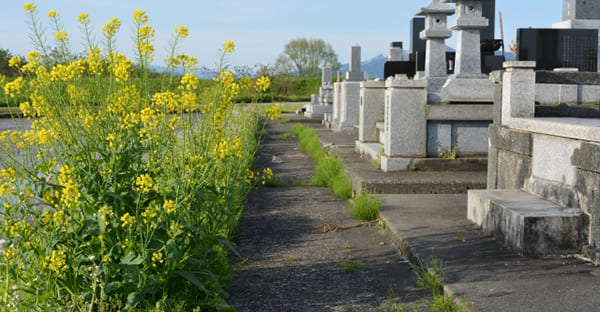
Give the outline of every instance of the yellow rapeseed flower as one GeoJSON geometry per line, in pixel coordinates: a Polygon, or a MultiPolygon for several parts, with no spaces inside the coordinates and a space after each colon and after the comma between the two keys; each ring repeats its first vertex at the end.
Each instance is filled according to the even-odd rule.
{"type": "Polygon", "coordinates": [[[267,117],[272,120],[276,120],[280,118],[281,114],[281,109],[277,106],[271,106],[267,111],[267,117]]]}
{"type": "Polygon", "coordinates": [[[51,255],[46,257],[46,261],[47,261],[44,265],[44,267],[46,267],[52,271],[56,272],[59,277],[62,277],[63,273],[68,267],[66,263],[66,256],[65,252],[53,250],[51,255]]]}
{"type": "Polygon", "coordinates": [[[61,30],[60,30],[54,34],[54,38],[58,41],[68,41],[68,34],[65,32],[61,30]]]}
{"type": "Polygon", "coordinates": [[[134,11],[134,16],[133,14],[134,22],[137,23],[147,23],[148,21],[148,17],[145,10],[138,10],[134,11]]]}
{"type": "Polygon", "coordinates": [[[15,56],[10,58],[8,63],[10,68],[11,67],[18,68],[21,64],[21,58],[17,56],[15,56]]]}
{"type": "Polygon", "coordinates": [[[228,40],[223,43],[223,45],[222,50],[226,52],[231,54],[232,53],[235,51],[235,45],[232,40],[228,40]]]}
{"type": "Polygon", "coordinates": [[[124,228],[133,226],[135,224],[136,220],[135,216],[131,216],[129,213],[125,213],[120,219],[122,223],[121,226],[124,228]]]}
{"type": "Polygon", "coordinates": [[[78,21],[82,24],[87,24],[89,21],[89,15],[87,13],[83,12],[82,13],[78,15],[78,21]]]}
{"type": "Polygon", "coordinates": [[[154,183],[154,181],[150,175],[146,174],[141,174],[136,180],[136,182],[137,190],[145,193],[150,191],[154,183]]]}
{"type": "Polygon", "coordinates": [[[26,3],[23,7],[25,11],[32,13],[35,12],[36,8],[35,4],[32,2],[28,3],[26,3]]]}
{"type": "Polygon", "coordinates": [[[12,98],[13,98],[19,95],[21,90],[24,87],[25,83],[22,77],[17,78],[11,82],[6,83],[4,87],[4,92],[12,98]]]}
{"type": "Polygon", "coordinates": [[[58,16],[58,12],[57,14],[56,10],[50,10],[47,15],[48,15],[49,18],[56,18],[58,16]]]}
{"type": "Polygon", "coordinates": [[[164,263],[163,254],[160,252],[153,252],[152,257],[152,262],[155,262],[152,264],[155,268],[157,265],[157,263],[161,263],[160,264],[164,263]]]}
{"type": "Polygon", "coordinates": [[[270,78],[266,76],[262,76],[256,80],[256,90],[260,92],[266,92],[269,88],[271,84],[270,78]]]}
{"type": "Polygon", "coordinates": [[[175,203],[173,200],[166,200],[163,205],[163,209],[168,213],[166,214],[170,214],[174,212],[175,212],[176,208],[176,204],[175,203]]]}
{"type": "Polygon", "coordinates": [[[175,32],[176,36],[183,39],[187,37],[189,32],[187,26],[183,25],[181,25],[175,28],[175,32]]]}
{"type": "Polygon", "coordinates": [[[119,29],[121,25],[120,19],[116,18],[110,18],[110,21],[105,24],[103,28],[104,35],[107,37],[111,37],[114,36],[119,29]]]}

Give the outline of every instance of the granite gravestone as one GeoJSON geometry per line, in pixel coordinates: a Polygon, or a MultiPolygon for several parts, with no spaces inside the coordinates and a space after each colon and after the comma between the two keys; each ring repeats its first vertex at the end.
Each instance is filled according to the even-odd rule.
{"type": "Polygon", "coordinates": [[[390,46],[389,58],[387,62],[384,63],[384,80],[389,77],[393,77],[397,74],[404,74],[410,78],[414,77],[416,72],[415,67],[415,61],[403,61],[403,43],[398,41],[399,42],[392,42],[390,46]]]}
{"type": "Polygon", "coordinates": [[[346,81],[364,81],[364,74],[361,70],[361,46],[352,46],[350,50],[350,59],[349,70],[346,74],[346,81]]]}
{"type": "Polygon", "coordinates": [[[590,20],[600,19],[600,2],[592,0],[563,0],[563,20],[585,20],[592,19],[590,20]]]}
{"type": "Polygon", "coordinates": [[[417,17],[411,19],[411,52],[409,55],[409,60],[414,62],[421,65],[417,65],[416,71],[424,71],[425,59],[426,42],[420,38],[420,32],[424,30],[425,26],[425,18],[417,17]]]}
{"type": "Polygon", "coordinates": [[[598,68],[598,29],[517,29],[517,36],[518,59],[521,61],[536,61],[536,70],[552,70],[555,68],[577,68],[581,71],[588,72],[595,72],[598,68]]]}

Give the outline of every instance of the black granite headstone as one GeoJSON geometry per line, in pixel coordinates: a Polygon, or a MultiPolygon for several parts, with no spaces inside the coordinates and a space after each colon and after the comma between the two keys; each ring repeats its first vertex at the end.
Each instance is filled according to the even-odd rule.
{"type": "Polygon", "coordinates": [[[597,72],[598,40],[598,29],[517,29],[517,38],[518,60],[523,61],[536,61],[536,70],[552,70],[555,68],[577,68],[581,71],[588,72],[597,72]]]}
{"type": "Polygon", "coordinates": [[[384,80],[391,76],[393,77],[397,74],[406,74],[410,78],[414,77],[415,73],[416,73],[415,68],[415,61],[389,61],[384,64],[384,80]]]}
{"type": "Polygon", "coordinates": [[[483,5],[482,12],[483,17],[488,19],[489,23],[488,27],[481,29],[480,34],[482,40],[490,40],[495,39],[495,0],[482,1],[483,5]]]}
{"type": "Polygon", "coordinates": [[[420,38],[420,33],[425,27],[425,18],[420,17],[416,17],[411,20],[411,34],[411,55],[418,51],[424,52],[426,49],[426,41],[421,39],[420,38]]]}

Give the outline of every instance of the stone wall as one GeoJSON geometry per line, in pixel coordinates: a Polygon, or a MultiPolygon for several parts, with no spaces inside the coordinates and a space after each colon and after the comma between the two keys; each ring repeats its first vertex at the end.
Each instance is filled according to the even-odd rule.
{"type": "Polygon", "coordinates": [[[490,146],[489,154],[488,189],[519,189],[566,207],[581,209],[590,216],[589,241],[586,250],[590,256],[600,260],[600,143],[596,143],[521,130],[493,124],[489,126],[490,146]]]}

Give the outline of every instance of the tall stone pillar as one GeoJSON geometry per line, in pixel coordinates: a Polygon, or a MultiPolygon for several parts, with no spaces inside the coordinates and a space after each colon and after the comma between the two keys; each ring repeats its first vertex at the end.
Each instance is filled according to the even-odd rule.
{"type": "Polygon", "coordinates": [[[426,157],[427,141],[427,122],[425,112],[427,101],[426,81],[422,80],[411,80],[404,78],[389,79],[385,81],[385,101],[384,134],[384,155],[381,155],[381,167],[383,171],[406,170],[412,163],[414,158],[419,158],[426,157]]]}
{"type": "Polygon", "coordinates": [[[535,74],[534,70],[536,66],[536,61],[513,61],[504,63],[505,71],[503,75],[502,106],[501,125],[510,125],[511,118],[533,118],[535,111],[535,74]]]}
{"type": "Polygon", "coordinates": [[[447,77],[446,51],[445,44],[445,39],[450,38],[452,33],[446,26],[447,16],[454,14],[455,9],[448,5],[441,3],[440,0],[433,0],[427,7],[423,7],[414,14],[418,16],[425,16],[425,29],[420,32],[420,39],[426,40],[425,69],[424,77],[428,82],[428,91],[432,91],[440,89],[444,83],[447,77]]]}

